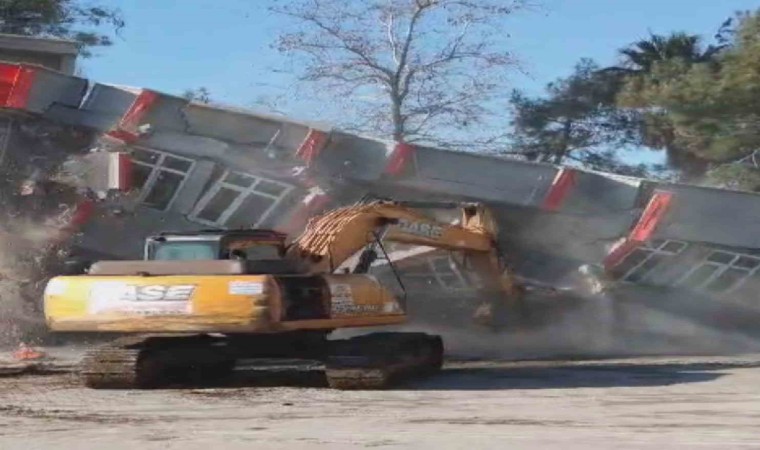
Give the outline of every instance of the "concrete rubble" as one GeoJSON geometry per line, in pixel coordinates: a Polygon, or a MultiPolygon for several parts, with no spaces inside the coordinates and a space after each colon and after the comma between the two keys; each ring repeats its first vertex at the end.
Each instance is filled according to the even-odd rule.
{"type": "MultiPolygon", "coordinates": [[[[330,126],[217,105],[197,103],[146,88],[130,88],[79,78],[37,66],[0,62],[0,202],[3,208],[0,308],[14,305],[15,311],[0,314],[0,329],[9,330],[38,316],[40,286],[48,274],[60,268],[61,256],[91,259],[141,258],[143,237],[164,230],[252,226],[298,234],[311,215],[370,196],[404,199],[476,200],[488,203],[496,212],[502,231],[500,244],[516,273],[538,285],[572,288],[599,303],[615,303],[613,314],[650,319],[646,332],[656,336],[676,334],[687,342],[701,335],[703,342],[753,345],[760,306],[755,295],[760,265],[760,237],[755,233],[760,197],[754,194],[645,180],[504,158],[396,143],[345,133],[330,126]]],[[[455,256],[444,252],[394,247],[392,251],[407,255],[398,262],[411,298],[436,299],[409,304],[414,318],[436,322],[435,315],[457,314],[439,307],[446,302],[466,302],[476,281],[455,256]]],[[[459,319],[450,317],[430,326],[449,325],[459,319]]],[[[641,340],[644,349],[660,337],[641,340]]],[[[23,339],[23,331],[12,331],[13,339],[23,339]]],[[[556,304],[557,297],[535,300],[556,304]]],[[[616,323],[635,328],[640,324],[616,323]]]]}

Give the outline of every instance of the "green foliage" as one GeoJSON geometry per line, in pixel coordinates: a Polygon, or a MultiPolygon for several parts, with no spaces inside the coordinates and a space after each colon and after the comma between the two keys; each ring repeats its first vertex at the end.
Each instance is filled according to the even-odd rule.
{"type": "Polygon", "coordinates": [[[623,88],[618,94],[618,103],[620,107],[637,116],[636,133],[639,145],[665,150],[669,166],[677,169],[686,180],[702,176],[708,165],[704,156],[690,151],[689,143],[684,141],[679,124],[679,116],[661,102],[663,92],[673,90],[673,82],[695,67],[713,68],[717,55],[725,48],[726,44],[712,45],[703,49],[699,37],[682,33],[673,33],[667,36],[653,35],[647,40],[640,41],[622,50],[623,68],[617,68],[624,77],[625,81],[623,88]]]}
{"type": "Polygon", "coordinates": [[[584,59],[575,68],[573,74],[548,85],[546,97],[530,98],[519,92],[514,92],[512,96],[513,115],[512,124],[514,129],[512,153],[518,154],[529,160],[561,164],[567,162],[574,162],[593,169],[630,174],[643,174],[644,167],[630,167],[618,161],[610,147],[620,147],[632,139],[629,133],[631,117],[617,108],[615,102],[616,94],[620,88],[621,78],[613,72],[601,71],[593,61],[584,59]]]}
{"type": "Polygon", "coordinates": [[[16,34],[30,36],[53,37],[75,40],[81,44],[81,55],[85,57],[91,56],[91,48],[98,46],[110,46],[113,42],[110,35],[103,32],[104,28],[109,28],[118,33],[125,25],[123,18],[117,10],[96,5],[90,5],[74,0],[0,0],[0,33],[16,34]]]}
{"type": "Polygon", "coordinates": [[[677,57],[653,61],[647,71],[630,76],[619,96],[620,106],[638,110],[648,122],[642,134],[645,143],[666,148],[672,153],[686,159],[697,159],[710,163],[709,176],[717,182],[726,184],[728,176],[736,176],[742,186],[757,187],[747,174],[757,169],[745,166],[715,170],[720,165],[732,163],[754,153],[760,146],[760,72],[760,14],[756,12],[738,16],[736,29],[720,50],[701,53],[693,51],[677,57]]]}
{"type": "Polygon", "coordinates": [[[724,22],[716,36],[716,45],[703,46],[698,36],[681,33],[652,35],[621,50],[621,65],[602,69],[586,59],[582,61],[571,76],[548,86],[546,98],[531,99],[519,94],[513,94],[515,151],[532,160],[560,163],[570,160],[591,168],[636,174],[644,173],[643,167],[630,167],[620,163],[616,155],[623,147],[634,146],[665,150],[669,167],[676,169],[684,180],[693,180],[703,177],[712,166],[741,158],[758,148],[760,128],[760,107],[754,99],[760,98],[760,26],[754,14],[743,14],[724,22]]]}
{"type": "Polygon", "coordinates": [[[633,73],[649,73],[658,62],[679,60],[691,63],[709,61],[723,46],[710,46],[703,51],[700,45],[700,37],[683,33],[674,33],[668,36],[651,34],[649,39],[641,40],[621,50],[620,54],[624,57],[624,67],[633,73]]]}
{"type": "Polygon", "coordinates": [[[752,191],[756,192],[760,191],[760,171],[757,166],[742,164],[723,164],[707,172],[709,184],[720,187],[731,189],[752,191]]]}
{"type": "MultiPolygon", "coordinates": [[[[621,65],[600,69],[592,61],[582,60],[572,75],[549,85],[546,97],[530,98],[518,92],[513,94],[513,152],[532,160],[555,163],[578,163],[585,167],[633,175],[647,175],[646,167],[621,164],[617,156],[622,149],[632,146],[664,150],[667,156],[667,167],[676,171],[680,180],[707,183],[729,188],[760,191],[760,34],[760,11],[738,13],[722,23],[715,36],[715,44],[704,46],[698,36],[681,33],[649,36],[620,50],[621,65]]],[[[665,172],[659,167],[658,175],[665,172]]]]}

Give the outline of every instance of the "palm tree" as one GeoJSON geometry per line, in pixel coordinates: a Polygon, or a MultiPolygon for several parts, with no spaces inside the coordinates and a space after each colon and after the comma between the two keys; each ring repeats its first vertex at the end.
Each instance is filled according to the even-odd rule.
{"type": "MultiPolygon", "coordinates": [[[[711,45],[703,49],[699,36],[680,32],[667,35],[650,34],[650,38],[640,40],[618,51],[622,57],[621,65],[606,68],[601,70],[614,75],[623,83],[628,80],[650,74],[658,63],[679,60],[689,64],[715,62],[715,55],[728,44],[711,45]]],[[[676,143],[673,126],[665,115],[655,114],[649,116],[649,121],[640,120],[636,122],[642,142],[648,146],[663,148],[666,153],[669,166],[678,168],[687,180],[703,174],[707,167],[707,162],[695,155],[680,148],[676,143]],[[655,121],[655,126],[648,122],[655,121]]]]}
{"type": "Polygon", "coordinates": [[[631,73],[649,73],[656,63],[676,59],[680,59],[690,63],[698,63],[711,61],[715,54],[724,48],[724,45],[711,45],[703,50],[701,45],[699,36],[678,32],[666,36],[662,35],[650,34],[649,39],[642,39],[619,51],[623,59],[623,67],[609,68],[631,73]]]}

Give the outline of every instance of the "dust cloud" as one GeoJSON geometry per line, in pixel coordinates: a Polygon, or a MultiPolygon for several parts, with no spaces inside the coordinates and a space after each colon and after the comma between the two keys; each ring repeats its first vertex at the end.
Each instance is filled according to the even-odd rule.
{"type": "Polygon", "coordinates": [[[51,214],[41,221],[24,218],[6,218],[0,222],[0,346],[14,345],[20,342],[34,343],[46,335],[42,307],[42,295],[46,281],[55,273],[57,264],[66,256],[66,248],[55,244],[60,232],[56,225],[68,211],[63,214],[51,214]]]}
{"type": "Polygon", "coordinates": [[[432,320],[423,316],[413,316],[411,322],[398,329],[405,331],[421,331],[441,335],[444,339],[447,357],[458,359],[477,359],[610,358],[632,356],[695,355],[730,355],[760,351],[760,339],[744,331],[730,327],[719,327],[709,321],[710,316],[702,317],[667,312],[638,303],[629,303],[613,294],[582,298],[576,293],[574,297],[557,298],[558,302],[567,302],[564,306],[557,302],[554,307],[540,306],[534,308],[534,317],[526,320],[518,318],[500,327],[488,328],[465,322],[467,311],[459,311],[460,319],[453,323],[432,320]]]}
{"type": "Polygon", "coordinates": [[[6,171],[0,194],[0,265],[0,347],[14,346],[21,342],[32,344],[40,343],[47,335],[44,319],[42,300],[45,285],[48,279],[61,270],[63,261],[68,254],[66,229],[82,196],[81,180],[61,176],[66,174],[62,165],[49,166],[43,170],[28,164],[13,171],[6,171]]]}
{"type": "MultiPolygon", "coordinates": [[[[732,307],[711,298],[702,299],[700,310],[695,293],[649,288],[642,285],[626,285],[606,279],[601,268],[582,266],[577,272],[560,278],[551,289],[545,285],[528,289],[519,304],[505,307],[493,325],[483,326],[474,319],[474,311],[485,300],[433,288],[408,291],[409,324],[395,328],[399,331],[422,331],[443,336],[448,357],[458,359],[610,358],[631,356],[696,355],[728,355],[760,351],[760,336],[750,320],[740,327],[737,320],[726,320],[732,307]]],[[[742,310],[735,310],[733,316],[743,316],[742,310]]]]}
{"type": "MultiPolygon", "coordinates": [[[[504,307],[494,326],[479,326],[473,316],[479,304],[487,300],[473,297],[474,290],[443,289],[431,276],[427,284],[407,280],[406,266],[398,265],[397,270],[405,285],[409,323],[396,329],[400,331],[422,331],[443,336],[448,357],[464,359],[472,358],[525,359],[536,358],[591,358],[647,355],[734,354],[760,351],[760,333],[751,318],[760,319],[760,310],[750,314],[734,305],[716,298],[705,297],[698,300],[699,294],[683,290],[651,287],[641,284],[626,284],[609,278],[603,267],[582,261],[601,261],[617,239],[597,242],[587,236],[579,236],[575,239],[563,239],[546,225],[537,228],[534,221],[520,222],[507,213],[513,220],[508,237],[518,241],[507,242],[511,258],[516,264],[513,270],[526,285],[525,297],[518,303],[504,307]],[[541,276],[541,280],[522,278],[525,273],[541,276]],[[555,236],[547,243],[547,236],[555,236]]],[[[581,229],[590,236],[598,230],[583,229],[581,219],[575,217],[570,225],[560,223],[562,229],[581,229]]],[[[383,272],[378,275],[385,287],[392,288],[396,285],[393,277],[383,272]]],[[[364,334],[367,330],[351,330],[340,335],[364,334]]]]}

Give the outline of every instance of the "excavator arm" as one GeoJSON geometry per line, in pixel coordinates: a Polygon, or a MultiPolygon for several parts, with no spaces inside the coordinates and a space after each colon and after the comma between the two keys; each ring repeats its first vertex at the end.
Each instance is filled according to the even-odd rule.
{"type": "Polygon", "coordinates": [[[311,219],[303,233],[288,248],[287,257],[299,265],[304,273],[331,273],[349,258],[367,246],[380,241],[388,241],[464,252],[466,268],[480,278],[480,287],[485,297],[515,300],[519,291],[510,272],[504,267],[497,245],[498,227],[491,213],[484,205],[476,203],[441,203],[374,201],[340,208],[311,219]],[[461,218],[458,224],[441,223],[417,211],[425,208],[461,208],[461,218]]]}

